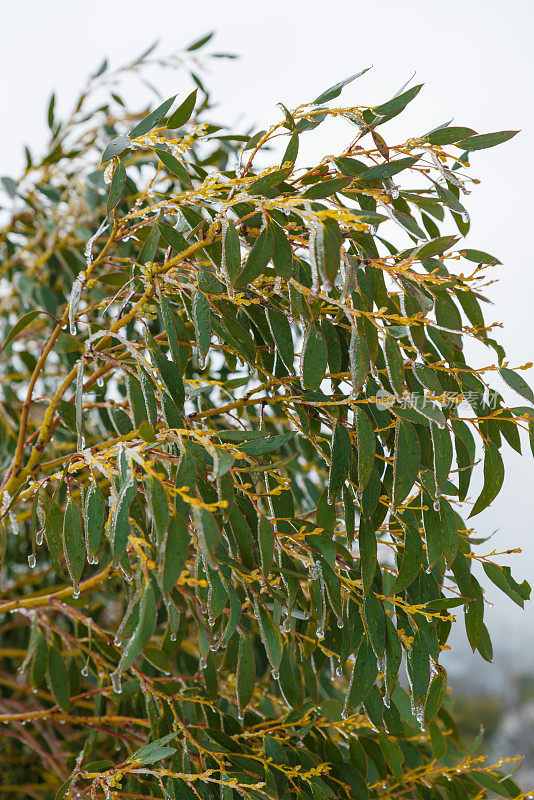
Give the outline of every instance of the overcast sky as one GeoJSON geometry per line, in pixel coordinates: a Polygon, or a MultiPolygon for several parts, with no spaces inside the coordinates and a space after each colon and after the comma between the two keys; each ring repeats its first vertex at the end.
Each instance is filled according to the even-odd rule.
{"type": "MultiPolygon", "coordinates": [[[[278,118],[277,101],[291,107],[314,97],[325,88],[373,63],[375,69],[343,91],[342,100],[348,104],[376,104],[388,100],[414,72],[424,88],[400,119],[389,124],[386,138],[401,139],[426,131],[454,117],[455,124],[472,126],[479,132],[521,128],[521,133],[503,146],[472,155],[472,173],[483,181],[466,200],[472,222],[468,245],[495,254],[504,264],[494,271],[500,282],[489,291],[494,304],[485,312],[487,321],[501,321],[505,327],[497,333],[514,366],[534,359],[534,257],[532,248],[534,119],[533,106],[534,49],[532,43],[534,12],[531,0],[426,0],[365,2],[361,0],[270,0],[266,4],[247,0],[150,3],[145,0],[91,0],[90,4],[66,0],[27,0],[12,3],[2,0],[0,7],[3,32],[0,60],[2,124],[0,132],[0,175],[18,176],[22,163],[21,153],[24,142],[37,152],[46,139],[45,108],[52,89],[57,90],[59,110],[68,110],[85,78],[107,55],[114,66],[130,60],[158,38],[162,54],[175,50],[213,29],[218,32],[212,49],[240,54],[240,61],[216,61],[209,82],[221,104],[217,112],[220,120],[256,120],[259,128],[278,118]]],[[[512,557],[513,573],[534,582],[534,549],[532,499],[534,488],[534,466],[529,450],[522,460],[505,444],[507,477],[502,495],[477,521],[478,530],[487,533],[499,529],[486,550],[523,546],[525,555],[512,557]]],[[[527,647],[527,634],[533,630],[534,609],[522,612],[499,592],[499,607],[488,608],[487,616],[501,665],[527,647]]],[[[170,73],[160,91],[165,96],[190,88],[170,73]]],[[[332,141],[318,128],[316,151],[333,152],[332,141]]],[[[534,387],[534,370],[524,375],[534,387]]]]}

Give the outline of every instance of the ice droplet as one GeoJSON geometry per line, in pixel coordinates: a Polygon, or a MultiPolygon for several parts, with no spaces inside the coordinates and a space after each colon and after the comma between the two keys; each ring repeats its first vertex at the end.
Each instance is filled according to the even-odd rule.
{"type": "Polygon", "coordinates": [[[43,544],[44,536],[44,528],[41,528],[36,534],[36,542],[37,546],[41,546],[43,544]]]}
{"type": "Polygon", "coordinates": [[[104,385],[104,378],[101,376],[100,375],[97,379],[96,384],[99,388],[102,388],[104,385]]]}
{"type": "Polygon", "coordinates": [[[461,214],[461,218],[463,223],[465,224],[469,222],[469,216],[467,212],[465,211],[464,210],[461,214]]]}
{"type": "Polygon", "coordinates": [[[36,558],[35,554],[31,553],[33,554],[28,555],[28,564],[31,569],[35,568],[36,564],[36,558]]]}
{"type": "Polygon", "coordinates": [[[390,188],[390,195],[392,199],[398,199],[399,195],[399,187],[394,184],[392,184],[390,188]]]}
{"type": "Polygon", "coordinates": [[[80,596],[80,588],[78,584],[74,584],[73,589],[73,598],[76,599],[80,596]]]}
{"type": "Polygon", "coordinates": [[[202,656],[199,661],[199,668],[203,670],[204,669],[206,668],[207,664],[207,658],[204,656],[202,656]]]}
{"type": "Polygon", "coordinates": [[[121,677],[121,673],[117,671],[110,672],[110,678],[112,683],[113,689],[117,694],[121,694],[122,692],[121,677]]]}
{"type": "Polygon", "coordinates": [[[324,633],[324,628],[320,627],[321,628],[317,628],[316,634],[316,638],[319,640],[325,639],[324,638],[325,634],[324,633]]]}
{"type": "Polygon", "coordinates": [[[88,665],[86,664],[82,667],[81,671],[81,675],[85,677],[89,676],[88,675],[88,665]]]}
{"type": "Polygon", "coordinates": [[[344,627],[344,623],[343,619],[339,618],[337,618],[337,627],[341,629],[342,628],[344,627]]]}
{"type": "Polygon", "coordinates": [[[238,720],[241,722],[245,721],[244,720],[244,714],[242,710],[240,709],[239,708],[238,715],[238,720]]]}
{"type": "Polygon", "coordinates": [[[271,675],[274,680],[278,680],[279,678],[279,672],[278,668],[273,668],[271,671],[271,675]]]}
{"type": "Polygon", "coordinates": [[[214,627],[215,623],[215,621],[211,615],[208,618],[208,624],[210,627],[214,627]]]}
{"type": "Polygon", "coordinates": [[[433,503],[433,509],[436,511],[440,511],[440,501],[439,499],[435,499],[433,503]]]}

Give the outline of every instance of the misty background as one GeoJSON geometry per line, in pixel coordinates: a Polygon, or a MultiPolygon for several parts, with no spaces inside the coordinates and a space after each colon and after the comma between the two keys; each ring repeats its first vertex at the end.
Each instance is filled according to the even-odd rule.
{"type": "MultiPolygon", "coordinates": [[[[85,4],[64,0],[31,0],[10,4],[0,0],[3,34],[0,55],[2,126],[0,134],[0,174],[18,178],[23,168],[23,144],[37,154],[47,141],[46,110],[51,91],[56,90],[59,116],[69,112],[86,78],[108,56],[112,68],[132,60],[158,38],[161,55],[176,51],[214,29],[217,35],[205,51],[236,53],[240,60],[212,60],[205,78],[218,104],[211,118],[238,126],[241,133],[266,127],[280,117],[279,100],[291,109],[366,66],[375,65],[364,77],[344,88],[340,105],[375,105],[390,99],[416,70],[414,82],[426,85],[402,115],[384,126],[383,135],[392,144],[427,131],[454,118],[454,124],[470,126],[480,133],[517,128],[522,132],[502,146],[472,154],[470,174],[482,181],[464,201],[472,221],[466,245],[492,254],[503,262],[491,272],[495,281],[487,293],[494,304],[485,308],[486,323],[501,322],[494,335],[505,348],[512,368],[534,360],[534,252],[531,244],[534,130],[534,49],[532,45],[534,5],[528,0],[447,0],[413,0],[408,4],[385,0],[379,3],[362,0],[270,0],[269,4],[207,0],[194,4],[173,0],[164,4],[100,0],[85,4]]],[[[487,605],[485,617],[494,646],[496,664],[490,665],[470,653],[460,614],[451,652],[442,657],[456,694],[475,701],[472,717],[482,717],[498,748],[526,754],[534,735],[534,605],[529,603],[523,611],[485,581],[487,605]]],[[[505,444],[506,481],[498,500],[472,522],[480,535],[494,534],[481,553],[522,547],[522,554],[502,557],[498,563],[509,564],[516,579],[534,581],[534,549],[531,499],[534,488],[534,464],[526,440],[522,458],[505,444]]],[[[351,129],[338,130],[330,121],[319,127],[306,143],[305,157],[310,163],[350,142],[351,129]]],[[[192,89],[188,77],[167,70],[157,87],[163,98],[178,92],[178,102],[192,89]]],[[[494,385],[512,405],[525,404],[495,376],[494,385]]],[[[139,103],[157,103],[157,98],[134,83],[139,103]]],[[[493,351],[476,352],[477,364],[493,363],[493,351]]],[[[533,370],[521,374],[534,387],[533,370]]],[[[130,89],[129,101],[137,99],[130,89]]]]}

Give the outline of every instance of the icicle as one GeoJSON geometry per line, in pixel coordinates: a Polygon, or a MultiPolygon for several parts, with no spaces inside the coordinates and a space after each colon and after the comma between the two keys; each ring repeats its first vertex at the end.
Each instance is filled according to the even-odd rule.
{"type": "Polygon", "coordinates": [[[207,477],[208,480],[212,482],[216,480],[218,475],[219,465],[219,454],[216,448],[210,441],[206,440],[204,444],[210,456],[212,457],[213,463],[211,471],[207,477]]]}
{"type": "Polygon", "coordinates": [[[351,337],[349,351],[350,370],[351,378],[351,396],[353,399],[357,398],[360,387],[357,380],[357,373],[359,366],[356,362],[356,352],[357,337],[359,336],[354,319],[351,315],[351,337]]]}
{"type": "Polygon", "coordinates": [[[468,212],[464,210],[464,211],[461,212],[461,219],[464,224],[467,224],[469,221],[469,216],[468,212]]]}
{"type": "Polygon", "coordinates": [[[228,295],[231,299],[234,295],[234,291],[227,267],[226,240],[229,223],[227,217],[223,216],[221,219],[221,234],[222,246],[220,270],[218,276],[224,281],[228,295]]]}
{"type": "Polygon", "coordinates": [[[320,291],[320,279],[319,270],[317,262],[317,247],[321,248],[323,245],[323,231],[322,226],[311,222],[309,230],[309,257],[312,274],[312,292],[317,293],[320,291]]]}
{"type": "Polygon", "coordinates": [[[36,558],[35,554],[31,553],[33,554],[28,555],[28,564],[31,569],[35,568],[36,564],[36,558]]]}
{"type": "Polygon", "coordinates": [[[69,318],[69,330],[71,335],[76,335],[77,331],[75,319],[76,316],[83,285],[84,273],[82,272],[75,280],[72,285],[69,303],[69,310],[68,314],[69,318]]]}
{"type": "Polygon", "coordinates": [[[92,263],[92,256],[94,243],[99,236],[107,229],[108,225],[107,218],[105,218],[99,228],[96,232],[87,242],[84,250],[84,254],[86,261],[87,267],[90,267],[92,263]]]}
{"type": "Polygon", "coordinates": [[[121,677],[121,673],[117,670],[110,673],[110,677],[112,684],[114,692],[118,694],[122,693],[121,677]]]}
{"type": "Polygon", "coordinates": [[[83,415],[82,410],[83,390],[84,360],[82,356],[78,361],[77,367],[76,388],[75,396],[76,416],[77,442],[77,451],[82,452],[85,448],[85,438],[82,434],[83,424],[83,415]]]}

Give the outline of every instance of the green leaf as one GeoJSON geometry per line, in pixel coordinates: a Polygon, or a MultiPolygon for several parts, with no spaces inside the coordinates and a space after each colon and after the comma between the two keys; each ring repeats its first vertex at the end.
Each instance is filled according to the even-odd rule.
{"type": "Polygon", "coordinates": [[[126,183],[126,171],[123,163],[119,158],[114,170],[113,175],[108,194],[107,207],[107,212],[108,214],[116,207],[120,200],[126,183]]]}
{"type": "Polygon", "coordinates": [[[0,353],[12,342],[19,333],[27,327],[41,314],[46,313],[46,312],[39,310],[33,310],[24,315],[11,327],[0,349],[0,353]]]}
{"type": "Polygon", "coordinates": [[[48,677],[52,693],[56,702],[64,713],[68,713],[70,701],[70,693],[68,672],[63,659],[61,655],[55,646],[51,646],[49,650],[48,659],[48,677]]]}
{"type": "Polygon", "coordinates": [[[360,492],[364,490],[368,483],[372,473],[375,457],[375,435],[373,427],[368,415],[361,409],[354,405],[353,411],[356,428],[358,455],[358,479],[360,492]]]}
{"type": "Polygon", "coordinates": [[[260,604],[259,609],[259,624],[262,635],[262,640],[268,657],[270,662],[275,668],[279,667],[282,658],[283,648],[282,637],[277,627],[275,626],[271,616],[264,606],[260,604]]]}
{"type": "Polygon", "coordinates": [[[159,159],[165,167],[167,171],[179,178],[182,182],[188,185],[191,185],[191,179],[187,170],[182,163],[175,158],[172,154],[167,151],[158,149],[156,153],[159,159]]]}
{"type": "Polygon", "coordinates": [[[391,114],[403,109],[414,99],[422,88],[423,84],[419,84],[398,95],[390,100],[372,109],[374,113],[379,116],[383,116],[391,114]]]}
{"type": "Polygon", "coordinates": [[[370,643],[377,658],[381,657],[385,647],[386,629],[386,622],[384,609],[380,600],[374,592],[369,591],[365,597],[362,606],[362,613],[370,643]]]}
{"type": "Polygon", "coordinates": [[[163,238],[171,248],[177,252],[182,252],[188,248],[188,244],[182,234],[169,224],[162,221],[158,221],[157,224],[163,238]]]}
{"type": "Polygon", "coordinates": [[[205,44],[213,38],[215,31],[212,31],[194,42],[185,49],[189,52],[191,52],[201,48],[205,44]]]}
{"type": "Polygon", "coordinates": [[[502,378],[510,387],[529,402],[534,403],[534,393],[530,387],[523,378],[514,371],[507,368],[501,368],[499,371],[502,378]]]}
{"type": "Polygon", "coordinates": [[[501,264],[501,261],[494,257],[489,254],[479,250],[469,249],[464,249],[460,252],[462,256],[470,261],[477,263],[490,264],[501,264]]]}
{"type": "Polygon", "coordinates": [[[240,638],[239,643],[239,651],[236,678],[239,709],[243,712],[246,707],[249,703],[253,695],[256,676],[255,661],[254,650],[247,635],[242,634],[240,638]]]}
{"type": "Polygon", "coordinates": [[[201,291],[197,290],[194,295],[193,300],[193,320],[197,345],[202,356],[206,356],[209,350],[211,341],[211,315],[210,304],[206,297],[201,291]]]}
{"type": "Polygon", "coordinates": [[[236,288],[243,288],[247,286],[259,277],[266,267],[270,260],[273,252],[274,240],[272,228],[270,226],[263,229],[257,238],[248,256],[244,266],[239,274],[235,283],[236,288]]]}
{"type": "Polygon", "coordinates": [[[399,594],[411,585],[419,573],[421,568],[423,553],[421,537],[420,537],[417,523],[414,518],[413,522],[406,519],[408,512],[405,512],[403,516],[404,528],[404,546],[398,570],[398,574],[390,591],[393,594],[399,594]]]}
{"type": "Polygon", "coordinates": [[[412,424],[406,420],[397,419],[395,427],[395,439],[393,469],[393,484],[392,497],[394,506],[397,507],[402,504],[412,489],[418,474],[421,456],[421,449],[417,434],[412,424]]]}
{"type": "Polygon", "coordinates": [[[445,671],[442,667],[439,667],[437,672],[432,679],[426,699],[424,711],[424,719],[426,723],[430,722],[438,713],[440,709],[446,693],[447,683],[447,679],[445,671]]]}
{"type": "Polygon", "coordinates": [[[78,585],[84,568],[86,551],[80,513],[78,508],[69,496],[64,514],[63,535],[63,543],[65,559],[70,577],[76,588],[78,585]]]}
{"type": "Polygon", "coordinates": [[[318,232],[315,238],[315,252],[316,260],[323,278],[330,287],[334,282],[340,267],[341,234],[337,221],[329,219],[320,225],[318,232]]]}
{"type": "Polygon", "coordinates": [[[263,515],[259,515],[258,520],[258,538],[260,546],[261,562],[264,575],[268,575],[271,570],[273,560],[275,536],[273,527],[270,521],[263,515]]]}
{"type": "Polygon", "coordinates": [[[337,178],[325,180],[310,187],[301,196],[306,199],[313,200],[326,198],[346,188],[351,183],[351,179],[348,177],[341,177],[337,178]]]}
{"type": "Polygon", "coordinates": [[[371,523],[364,518],[361,517],[358,536],[362,578],[364,594],[367,594],[373,581],[376,570],[377,562],[377,542],[375,532],[371,523]]]}
{"type": "Polygon", "coordinates": [[[352,450],[350,437],[345,426],[339,421],[335,424],[332,440],[331,462],[328,487],[328,494],[329,502],[333,502],[343,487],[349,471],[351,462],[352,450]]]}
{"type": "Polygon", "coordinates": [[[117,137],[110,142],[109,142],[104,151],[102,157],[102,163],[105,163],[121,155],[130,145],[130,137],[124,134],[117,137]]]}
{"type": "Polygon", "coordinates": [[[346,708],[351,709],[357,709],[366,698],[375,682],[378,673],[377,660],[376,656],[367,637],[364,637],[359,647],[354,664],[352,675],[347,693],[346,708]]]}
{"type": "Polygon", "coordinates": [[[495,444],[488,440],[485,445],[484,468],[484,482],[482,490],[474,505],[469,517],[477,515],[489,505],[497,496],[500,490],[504,480],[504,466],[501,454],[495,444]]]}
{"type": "Polygon", "coordinates": [[[226,270],[233,285],[241,268],[241,258],[239,237],[236,229],[232,222],[228,221],[224,242],[224,253],[226,270]]]}
{"type": "Polygon", "coordinates": [[[489,562],[483,561],[483,567],[485,572],[489,579],[518,605],[522,608],[524,607],[524,601],[529,599],[530,595],[530,589],[529,584],[524,580],[522,584],[518,584],[512,577],[511,572],[509,567],[502,566],[489,562]]]}
{"type": "Polygon", "coordinates": [[[457,142],[456,146],[469,152],[492,147],[505,142],[514,137],[519,131],[504,131],[485,134],[475,135],[457,142]]]}
{"type": "Polygon", "coordinates": [[[130,140],[140,137],[148,133],[151,129],[155,127],[165,115],[171,107],[177,95],[174,95],[166,100],[150,113],[133,128],[129,133],[130,140]]]}
{"type": "Polygon", "coordinates": [[[163,737],[156,740],[142,747],[130,755],[127,760],[129,762],[151,763],[152,762],[145,760],[153,755],[152,754],[164,747],[171,741],[176,738],[176,733],[172,732],[163,737]]]}
{"type": "Polygon", "coordinates": [[[275,342],[277,352],[284,364],[290,372],[293,370],[294,354],[294,348],[291,327],[286,315],[278,309],[272,308],[268,308],[266,313],[267,319],[271,333],[275,342]]]}
{"type": "Polygon", "coordinates": [[[120,561],[125,551],[130,531],[129,516],[129,511],[130,505],[137,491],[134,483],[133,478],[123,485],[119,493],[116,505],[112,513],[109,529],[115,563],[120,561]]]}
{"type": "Polygon", "coordinates": [[[313,102],[313,104],[317,105],[325,103],[339,96],[343,88],[348,84],[365,74],[371,67],[364,69],[358,73],[355,74],[334,85],[320,94],[313,102]]]}
{"type": "Polygon", "coordinates": [[[328,356],[327,344],[321,331],[315,324],[311,323],[308,327],[304,335],[300,360],[300,375],[302,387],[306,389],[314,390],[319,388],[325,375],[326,371],[328,356]]]}
{"type": "Polygon", "coordinates": [[[353,326],[352,328],[349,349],[349,355],[351,371],[352,391],[352,396],[356,397],[367,379],[370,367],[370,357],[368,345],[364,336],[353,326]]]}
{"type": "Polygon", "coordinates": [[[169,118],[167,122],[167,127],[173,129],[177,129],[183,126],[190,118],[193,112],[196,102],[197,88],[191,92],[169,118]]]}
{"type": "Polygon", "coordinates": [[[145,264],[153,261],[156,254],[160,238],[160,231],[156,224],[150,226],[150,230],[140,251],[138,257],[139,264],[145,264]]]}
{"type": "Polygon", "coordinates": [[[402,396],[404,387],[404,361],[399,347],[395,339],[391,335],[386,335],[385,342],[384,353],[388,376],[394,391],[398,397],[402,396]]]}
{"type": "Polygon", "coordinates": [[[473,129],[465,127],[446,127],[433,131],[425,136],[426,141],[434,145],[445,145],[454,143],[472,136],[475,132],[473,129]]]}
{"type": "Polygon", "coordinates": [[[376,166],[369,169],[358,176],[358,180],[383,180],[399,173],[404,170],[412,167],[422,156],[415,156],[413,157],[407,157],[388,162],[388,163],[376,166]]]}
{"type": "Polygon", "coordinates": [[[93,482],[88,490],[85,501],[84,514],[87,551],[89,558],[97,555],[100,545],[104,526],[106,506],[104,498],[101,490],[97,483],[93,482]]]}
{"type": "Polygon", "coordinates": [[[118,675],[130,668],[148,643],[154,630],[156,622],[156,605],[154,596],[154,592],[150,583],[144,587],[139,606],[139,616],[137,626],[121,657],[116,673],[118,675]]]}
{"type": "Polygon", "coordinates": [[[279,679],[280,687],[285,698],[290,706],[296,709],[302,708],[303,700],[302,678],[297,664],[293,655],[291,647],[286,643],[283,649],[282,659],[280,663],[279,674],[279,679]]]}
{"type": "Polygon", "coordinates": [[[291,274],[293,257],[291,247],[285,232],[279,225],[273,223],[271,227],[273,234],[273,249],[272,256],[273,262],[277,275],[286,280],[290,280],[291,274]]]}

